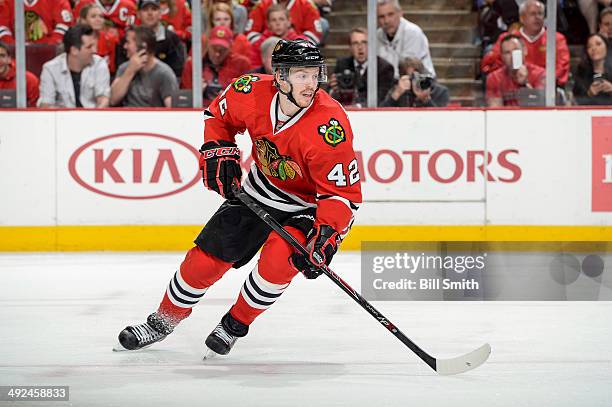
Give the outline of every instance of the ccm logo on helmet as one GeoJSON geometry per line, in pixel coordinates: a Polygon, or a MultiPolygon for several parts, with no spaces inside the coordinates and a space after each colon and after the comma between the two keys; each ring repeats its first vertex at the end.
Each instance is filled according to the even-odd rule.
{"type": "Polygon", "coordinates": [[[220,147],[222,148],[218,148],[204,151],[202,154],[205,159],[207,159],[211,158],[215,156],[219,157],[236,155],[240,156],[240,151],[238,147],[220,147]]]}

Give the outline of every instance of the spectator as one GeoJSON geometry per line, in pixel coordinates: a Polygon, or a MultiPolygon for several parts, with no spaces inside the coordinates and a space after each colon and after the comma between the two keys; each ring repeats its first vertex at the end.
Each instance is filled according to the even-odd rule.
{"type": "Polygon", "coordinates": [[[321,39],[322,31],[319,12],[316,6],[309,0],[261,0],[252,10],[250,14],[246,29],[248,41],[255,44],[266,28],[266,13],[268,8],[274,4],[278,4],[286,8],[289,12],[293,28],[297,34],[302,35],[315,44],[318,45],[321,39]]]}
{"type": "MultiPolygon", "coordinates": [[[[352,105],[367,106],[367,74],[368,40],[367,29],[359,27],[351,30],[349,34],[349,43],[351,56],[338,59],[333,73],[330,77],[330,81],[331,95],[344,105],[352,105]]],[[[394,67],[381,57],[377,57],[378,95],[377,101],[379,105],[393,84],[394,78],[394,67]]]]}
{"type": "MultiPolygon", "coordinates": [[[[497,39],[502,32],[508,31],[512,32],[516,31],[520,28],[519,7],[526,0],[481,0],[481,8],[479,18],[479,24],[483,41],[483,51],[488,52],[490,47],[497,39]]],[[[565,34],[570,28],[565,12],[569,12],[571,17],[571,12],[573,4],[566,0],[558,0],[557,15],[557,30],[565,34]]],[[[546,5],[547,0],[537,0],[546,5]]]]}
{"type": "Polygon", "coordinates": [[[612,7],[605,7],[601,12],[599,16],[599,33],[603,35],[607,39],[612,39],[612,7]]]}
{"type": "MultiPolygon", "coordinates": [[[[212,29],[208,40],[207,51],[203,59],[202,64],[203,94],[204,106],[208,106],[221,90],[230,84],[233,79],[250,70],[250,61],[244,56],[235,54],[231,50],[233,35],[229,27],[219,25],[212,29]]],[[[186,89],[192,89],[192,61],[190,57],[186,62],[182,77],[181,86],[186,89]]]]}
{"type": "MultiPolygon", "coordinates": [[[[24,1],[24,11],[26,16],[25,23],[25,36],[26,42],[31,43],[61,44],[64,35],[73,22],[72,9],[68,0],[37,0],[39,1],[28,2],[24,1]]],[[[2,0],[0,3],[0,41],[11,44],[14,43],[14,0],[2,0]]]]}
{"type": "Polygon", "coordinates": [[[102,57],[96,55],[96,39],[94,30],[90,26],[77,24],[69,29],[63,38],[64,52],[43,65],[40,83],[40,97],[37,104],[41,107],[84,108],[101,108],[108,107],[110,91],[109,85],[110,77],[108,66],[102,57]]]}
{"type": "MultiPolygon", "coordinates": [[[[231,27],[235,25],[233,22],[234,18],[232,8],[223,2],[219,2],[212,5],[208,12],[209,16],[208,23],[207,32],[211,32],[212,28],[221,25],[226,26],[232,33],[231,27]]],[[[252,54],[252,49],[251,45],[244,34],[234,33],[232,41],[232,52],[238,55],[242,55],[250,59],[252,54]]]]}
{"type": "Polygon", "coordinates": [[[612,0],[578,0],[578,4],[581,12],[585,19],[587,23],[591,34],[597,32],[597,23],[599,11],[599,6],[608,7],[612,5],[612,0]]]}
{"type": "Polygon", "coordinates": [[[272,54],[275,46],[281,39],[280,37],[273,36],[266,38],[263,42],[260,47],[260,57],[262,61],[262,65],[255,69],[249,72],[251,73],[268,74],[274,74],[271,63],[272,59],[272,54]]]}
{"type": "Polygon", "coordinates": [[[155,33],[149,28],[140,26],[128,29],[126,36],[126,41],[124,46],[129,60],[119,66],[116,77],[111,88],[111,104],[115,106],[120,105],[130,107],[171,107],[173,94],[178,90],[177,80],[171,68],[166,64],[155,57],[155,50],[156,42],[155,33]]]}
{"type": "Polygon", "coordinates": [[[501,50],[501,56],[504,66],[494,71],[487,77],[486,86],[486,93],[487,105],[491,107],[498,106],[518,106],[524,104],[520,97],[520,89],[526,88],[542,90],[542,96],[545,85],[545,70],[538,66],[525,61],[528,51],[521,37],[515,34],[511,34],[504,37],[500,44],[501,50]]]}
{"type": "Polygon", "coordinates": [[[174,72],[178,80],[181,76],[186,57],[186,52],[183,44],[178,35],[162,24],[161,19],[161,11],[160,0],[139,0],[138,7],[138,17],[142,26],[149,28],[154,32],[156,37],[155,54],[156,58],[168,65],[174,72]]]}
{"type": "Polygon", "coordinates": [[[402,10],[399,4],[398,0],[378,0],[377,7],[377,16],[380,27],[377,32],[378,44],[378,55],[391,63],[395,71],[395,77],[399,78],[399,61],[406,57],[415,57],[421,60],[428,73],[435,76],[435,72],[430,53],[428,40],[421,28],[402,17],[402,10]]]}
{"type": "Polygon", "coordinates": [[[189,3],[185,0],[161,0],[162,23],[170,30],[176,33],[182,41],[187,42],[191,40],[191,23],[192,17],[189,3]]]}
{"type": "Polygon", "coordinates": [[[110,32],[120,38],[124,38],[126,30],[128,27],[134,24],[136,15],[136,0],[80,0],[76,3],[74,12],[75,16],[79,16],[81,8],[89,4],[97,4],[102,6],[105,20],[105,25],[110,32]]]}
{"type": "Polygon", "coordinates": [[[448,105],[449,99],[449,93],[446,87],[437,83],[431,74],[428,73],[420,59],[413,57],[409,57],[401,60],[399,66],[400,78],[394,88],[390,90],[386,97],[381,104],[381,107],[444,107],[448,105]]]}
{"type": "Polygon", "coordinates": [[[518,9],[520,0],[483,0],[479,13],[479,28],[482,41],[482,46],[484,53],[488,52],[490,48],[496,41],[500,34],[506,31],[513,31],[519,28],[519,18],[518,9]]]}
{"type": "Polygon", "coordinates": [[[232,12],[233,22],[232,26],[230,28],[235,35],[244,34],[246,28],[248,16],[248,12],[245,6],[239,4],[235,4],[230,0],[203,0],[202,27],[206,27],[212,25],[209,21],[211,8],[216,4],[222,3],[230,6],[232,12]]]}
{"type": "MultiPolygon", "coordinates": [[[[526,62],[545,68],[546,66],[546,30],[544,27],[544,16],[545,8],[543,4],[536,0],[526,0],[519,8],[520,19],[522,26],[519,30],[514,33],[519,35],[524,42],[525,48],[526,62]]],[[[556,78],[557,86],[563,87],[567,83],[569,76],[570,53],[565,37],[560,33],[556,33],[556,78]]],[[[481,60],[481,72],[488,74],[498,69],[504,65],[501,58],[501,49],[500,44],[504,37],[510,33],[501,34],[492,50],[481,60]]]]}
{"type": "Polygon", "coordinates": [[[314,3],[319,11],[320,17],[319,19],[321,28],[321,39],[320,43],[321,45],[325,44],[327,38],[329,34],[330,27],[329,22],[326,17],[331,11],[333,3],[333,0],[313,0],[314,3]]]}
{"type": "Polygon", "coordinates": [[[612,7],[608,7],[603,9],[599,17],[599,32],[607,41],[607,53],[606,62],[609,67],[612,67],[612,7]]]}
{"type": "Polygon", "coordinates": [[[113,74],[116,72],[116,48],[120,41],[120,40],[116,33],[105,29],[103,11],[101,7],[97,4],[87,4],[80,9],[78,23],[91,26],[97,37],[97,55],[101,56],[108,64],[110,73],[113,74]]]}
{"type": "Polygon", "coordinates": [[[288,40],[303,39],[308,39],[304,36],[298,35],[291,27],[291,22],[288,10],[284,7],[278,4],[276,4],[269,7],[266,12],[267,28],[253,45],[253,51],[251,54],[251,65],[257,67],[262,65],[261,53],[259,49],[261,45],[268,37],[273,36],[288,40]]]}
{"type": "MultiPolygon", "coordinates": [[[[11,89],[16,89],[16,79],[15,66],[9,53],[8,45],[0,42],[0,89],[4,90],[11,89]]],[[[28,71],[26,71],[26,87],[27,107],[35,107],[39,96],[39,80],[35,75],[28,71]]]]}
{"type": "Polygon", "coordinates": [[[607,51],[607,40],[600,34],[592,34],[587,41],[584,55],[576,70],[574,87],[573,91],[577,104],[582,105],[612,105],[612,71],[605,63],[607,51]]]}

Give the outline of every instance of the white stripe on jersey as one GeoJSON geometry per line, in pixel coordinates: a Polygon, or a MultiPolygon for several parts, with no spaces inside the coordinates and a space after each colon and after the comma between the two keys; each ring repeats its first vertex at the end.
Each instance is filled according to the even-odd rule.
{"type": "Polygon", "coordinates": [[[318,36],[313,33],[309,31],[304,31],[303,34],[305,36],[312,42],[316,45],[320,44],[319,43],[319,39],[318,36]]]}
{"type": "Polygon", "coordinates": [[[57,24],[55,27],[54,31],[62,34],[66,33],[69,28],[70,27],[64,24],[57,24]]]}
{"type": "Polygon", "coordinates": [[[287,212],[296,212],[301,211],[307,208],[316,208],[317,205],[313,203],[308,203],[295,195],[280,189],[274,185],[267,179],[265,175],[261,173],[254,163],[253,163],[250,171],[243,184],[243,187],[246,193],[256,200],[268,206],[287,212]]]}
{"type": "Polygon", "coordinates": [[[248,34],[247,35],[247,40],[251,43],[255,43],[260,38],[262,34],[257,32],[252,32],[248,34]]]}
{"type": "Polygon", "coordinates": [[[318,201],[326,199],[336,200],[343,203],[344,204],[350,209],[353,216],[354,216],[356,212],[359,208],[359,204],[354,203],[343,197],[334,195],[332,196],[317,196],[318,201]]]}

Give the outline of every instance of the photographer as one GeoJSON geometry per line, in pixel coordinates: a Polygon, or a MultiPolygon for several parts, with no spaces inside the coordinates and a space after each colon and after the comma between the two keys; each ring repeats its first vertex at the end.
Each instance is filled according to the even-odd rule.
{"type": "Polygon", "coordinates": [[[449,93],[446,87],[437,83],[433,77],[427,73],[422,63],[419,59],[409,57],[400,61],[399,68],[400,78],[394,88],[390,90],[386,97],[380,105],[382,107],[446,107],[449,101],[449,93]]]}
{"type": "MultiPolygon", "coordinates": [[[[334,72],[331,76],[329,84],[330,88],[330,95],[344,105],[353,105],[362,107],[367,105],[367,62],[368,52],[367,29],[359,27],[351,30],[349,34],[349,43],[351,56],[338,59],[334,72]]],[[[380,57],[377,57],[378,87],[378,103],[379,105],[393,84],[394,70],[393,66],[380,57]]]]}
{"type": "Polygon", "coordinates": [[[577,104],[582,105],[612,105],[612,74],[609,67],[605,64],[607,53],[607,42],[601,34],[592,34],[587,41],[583,58],[577,68],[575,75],[575,82],[573,91],[577,104]]]}

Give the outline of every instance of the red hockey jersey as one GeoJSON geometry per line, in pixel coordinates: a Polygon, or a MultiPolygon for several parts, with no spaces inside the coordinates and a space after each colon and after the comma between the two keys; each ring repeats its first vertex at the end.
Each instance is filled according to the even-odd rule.
{"type": "Polygon", "coordinates": [[[115,0],[112,4],[108,5],[103,4],[101,0],[78,0],[74,9],[74,15],[78,16],[82,7],[88,4],[96,4],[103,10],[103,14],[105,19],[106,25],[112,31],[117,31],[116,33],[121,39],[125,34],[125,29],[129,26],[134,24],[136,13],[136,6],[134,0],[115,0]]]}
{"type": "MultiPolygon", "coordinates": [[[[319,10],[310,0],[289,0],[287,7],[291,19],[292,27],[298,34],[303,35],[315,44],[319,43],[322,33],[319,10]]],[[[247,36],[248,40],[252,43],[256,42],[267,27],[266,20],[266,11],[272,5],[278,3],[278,0],[261,0],[261,2],[254,7],[250,13],[246,28],[247,36]]]]}
{"type": "MultiPolygon", "coordinates": [[[[39,43],[57,44],[61,42],[65,33],[73,23],[73,18],[72,9],[68,0],[24,0],[25,22],[25,32],[26,42],[39,43]]],[[[14,43],[14,0],[4,0],[0,2],[0,41],[8,43],[14,43]]]]}
{"type": "Polygon", "coordinates": [[[310,106],[301,110],[275,132],[279,94],[273,83],[273,76],[248,74],[240,77],[226,88],[211,104],[205,114],[204,141],[221,140],[234,141],[235,134],[247,130],[253,143],[252,154],[254,162],[248,175],[242,183],[245,192],[263,204],[288,212],[297,212],[309,207],[316,208],[316,224],[329,224],[344,237],[352,224],[354,214],[362,200],[358,165],[352,145],[353,135],[346,113],[339,103],[332,98],[324,90],[319,90],[310,106]]]}
{"type": "Polygon", "coordinates": [[[177,0],[175,3],[176,11],[174,15],[170,15],[170,10],[167,5],[168,4],[161,3],[162,18],[162,22],[172,30],[184,41],[191,40],[191,20],[192,18],[189,3],[185,0],[177,0]]]}

